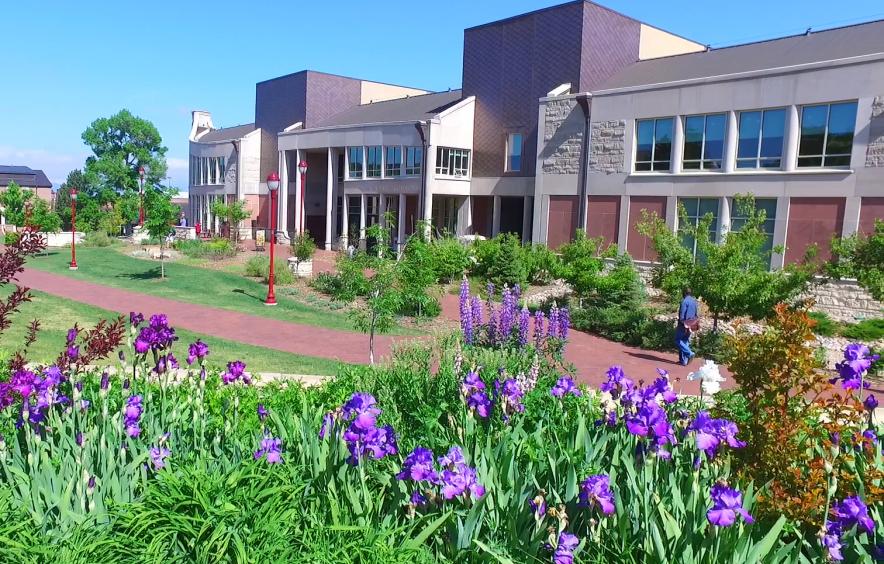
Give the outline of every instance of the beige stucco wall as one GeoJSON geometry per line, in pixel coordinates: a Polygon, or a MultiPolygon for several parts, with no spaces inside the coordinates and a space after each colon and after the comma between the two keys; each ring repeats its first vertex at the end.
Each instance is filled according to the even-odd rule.
{"type": "Polygon", "coordinates": [[[365,81],[361,81],[360,103],[363,104],[406,97],[412,95],[418,95],[427,93],[427,91],[419,89],[365,81]]]}
{"type": "Polygon", "coordinates": [[[704,50],[706,46],[641,23],[639,53],[639,59],[642,60],[700,51],[704,50]]]}

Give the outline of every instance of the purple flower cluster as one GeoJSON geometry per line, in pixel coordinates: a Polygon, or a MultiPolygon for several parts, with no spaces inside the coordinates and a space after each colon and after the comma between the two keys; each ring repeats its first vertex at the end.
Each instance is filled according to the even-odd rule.
{"type": "Polygon", "coordinates": [[[737,439],[738,427],[734,422],[724,419],[711,418],[707,411],[699,411],[686,430],[695,432],[696,447],[704,452],[708,460],[714,459],[718,452],[721,445],[725,444],[733,448],[742,448],[747,444],[737,439]]]}
{"type": "Polygon", "coordinates": [[[542,520],[546,516],[548,508],[545,497],[542,492],[541,493],[528,501],[529,506],[533,513],[536,520],[542,520]]]}
{"type": "Polygon", "coordinates": [[[465,377],[461,386],[461,395],[468,408],[482,418],[488,418],[491,412],[492,406],[491,401],[486,392],[486,386],[477,372],[471,370],[465,377]]]}
{"type": "Polygon", "coordinates": [[[229,385],[241,379],[245,385],[251,385],[251,378],[245,373],[246,364],[238,359],[238,361],[228,362],[226,371],[221,375],[222,381],[225,385],[229,385]]]}
{"type": "Polygon", "coordinates": [[[495,380],[495,394],[501,406],[504,422],[508,421],[510,417],[516,413],[524,412],[524,404],[521,402],[526,392],[521,389],[516,379],[508,378],[503,381],[495,380]]]}
{"type": "Polygon", "coordinates": [[[126,433],[131,437],[138,437],[141,432],[139,424],[140,419],[143,412],[142,397],[138,395],[128,397],[123,413],[124,421],[123,421],[126,433]]]}
{"type": "Polygon", "coordinates": [[[580,542],[577,536],[563,530],[559,535],[557,541],[556,546],[553,552],[553,560],[554,564],[572,564],[574,560],[573,552],[578,547],[580,542]]]}
{"type": "Polygon", "coordinates": [[[466,344],[473,344],[474,335],[473,326],[473,318],[470,298],[468,278],[464,275],[461,285],[459,299],[459,309],[462,333],[466,344]]]}
{"type": "Polygon", "coordinates": [[[71,362],[75,362],[79,356],[79,347],[75,343],[79,333],[78,327],[76,325],[68,331],[66,338],[66,354],[71,362]]]}
{"type": "Polygon", "coordinates": [[[159,446],[154,446],[149,449],[149,454],[155,470],[160,470],[166,466],[166,459],[171,456],[171,451],[167,448],[161,445],[159,446]]]}
{"type": "Polygon", "coordinates": [[[829,559],[833,561],[840,561],[844,559],[841,551],[844,533],[849,531],[855,527],[859,530],[872,534],[876,524],[869,515],[868,508],[858,496],[851,496],[833,504],[831,511],[832,518],[826,522],[824,529],[821,533],[821,543],[827,550],[829,559]]]}
{"type": "Polygon", "coordinates": [[[17,425],[21,426],[26,421],[35,424],[41,423],[45,418],[47,412],[53,405],[64,405],[70,403],[70,399],[59,392],[59,385],[66,379],[59,368],[53,365],[42,369],[42,377],[33,371],[24,368],[16,370],[10,378],[8,382],[0,383],[0,409],[4,409],[14,403],[16,394],[21,400],[21,416],[17,425]]]}
{"type": "Polygon", "coordinates": [[[606,373],[608,380],[600,385],[600,390],[610,394],[615,401],[626,392],[634,388],[634,383],[631,379],[627,378],[621,366],[617,365],[612,365],[606,373]]]}
{"type": "Polygon", "coordinates": [[[648,444],[640,443],[638,452],[645,452],[646,449],[660,457],[667,460],[671,458],[671,453],[664,447],[676,444],[676,440],[673,429],[667,417],[665,410],[657,403],[653,401],[646,401],[639,404],[630,412],[624,415],[624,420],[628,431],[632,434],[647,439],[648,444]]]}
{"type": "Polygon", "coordinates": [[[353,465],[357,465],[360,460],[368,456],[378,459],[399,453],[395,433],[391,425],[377,426],[377,418],[382,412],[376,405],[376,400],[372,395],[365,393],[354,393],[346,403],[337,410],[326,414],[319,432],[320,438],[324,438],[339,420],[349,425],[340,433],[347,445],[350,455],[348,462],[353,465]]]}
{"type": "Polygon", "coordinates": [[[737,515],[740,515],[746,523],[750,524],[754,522],[753,518],[743,506],[742,501],[742,493],[738,490],[731,488],[725,484],[717,483],[710,489],[710,496],[713,503],[713,507],[707,511],[707,519],[711,524],[721,527],[728,527],[735,523],[737,515]]]}
{"type": "Polygon", "coordinates": [[[581,505],[591,508],[597,508],[606,516],[613,514],[615,510],[615,504],[613,494],[610,488],[610,483],[609,476],[604,474],[599,474],[595,475],[591,475],[580,484],[579,500],[581,505]]]}
{"type": "MultiPolygon", "coordinates": [[[[141,354],[145,354],[150,351],[159,352],[169,349],[178,338],[175,333],[175,330],[169,326],[168,319],[165,314],[156,314],[151,316],[148,325],[140,328],[134,343],[136,353],[141,354]]],[[[130,320],[134,328],[138,328],[143,323],[144,317],[140,314],[130,313],[130,320]]]]}
{"type": "Polygon", "coordinates": [[[259,449],[254,452],[254,459],[257,460],[264,458],[268,464],[276,464],[282,462],[281,454],[282,442],[280,438],[265,437],[261,442],[259,449]]]}
{"type": "Polygon", "coordinates": [[[198,361],[202,362],[209,354],[209,350],[208,345],[199,339],[197,341],[189,345],[187,360],[188,365],[191,365],[198,361]]]}
{"type": "Polygon", "coordinates": [[[404,460],[402,470],[395,476],[400,480],[414,482],[419,488],[411,495],[411,502],[415,505],[421,505],[427,502],[427,497],[421,492],[420,487],[435,496],[436,492],[435,488],[439,488],[439,492],[444,500],[451,500],[458,497],[480,499],[485,493],[485,487],[478,482],[477,471],[466,463],[461,448],[453,445],[446,454],[440,457],[434,462],[433,452],[423,447],[416,447],[404,460]]]}
{"type": "Polygon", "coordinates": [[[838,377],[831,379],[830,383],[836,383],[840,377],[842,389],[849,390],[864,388],[870,388],[870,383],[864,380],[864,376],[875,362],[881,357],[876,354],[873,355],[867,346],[859,343],[852,343],[847,345],[844,351],[844,360],[835,366],[839,373],[838,377]]]}
{"type": "Polygon", "coordinates": [[[553,397],[562,398],[569,394],[578,397],[582,396],[582,392],[570,376],[564,375],[558,379],[555,385],[551,388],[550,393],[553,397]]]}

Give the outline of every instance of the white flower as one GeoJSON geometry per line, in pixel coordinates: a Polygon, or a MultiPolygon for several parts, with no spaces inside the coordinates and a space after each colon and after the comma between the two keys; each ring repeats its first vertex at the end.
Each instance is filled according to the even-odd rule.
{"type": "Polygon", "coordinates": [[[721,388],[720,384],[726,380],[720,373],[719,368],[713,360],[708,360],[696,371],[689,373],[687,377],[689,381],[697,380],[701,380],[701,388],[704,394],[713,395],[718,392],[721,388]]]}

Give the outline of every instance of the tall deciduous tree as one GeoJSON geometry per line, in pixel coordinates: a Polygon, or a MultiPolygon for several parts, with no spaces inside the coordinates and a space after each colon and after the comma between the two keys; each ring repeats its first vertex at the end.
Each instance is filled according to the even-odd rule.
{"type": "MultiPolygon", "coordinates": [[[[165,157],[167,150],[157,129],[150,121],[140,118],[123,109],[111,117],[97,119],[82,133],[82,139],[92,150],[94,154],[86,159],[85,173],[89,181],[97,186],[98,206],[116,202],[119,196],[137,193],[139,188],[139,167],[145,167],[145,188],[160,185],[167,169],[165,157]]],[[[137,217],[137,208],[124,207],[125,220],[134,221],[137,217]]]]}

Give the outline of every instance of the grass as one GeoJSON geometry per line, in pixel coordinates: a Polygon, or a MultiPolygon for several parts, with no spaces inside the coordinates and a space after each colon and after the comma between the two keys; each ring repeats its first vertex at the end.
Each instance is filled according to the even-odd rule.
{"type": "MultiPolygon", "coordinates": [[[[177,262],[166,262],[166,280],[160,280],[160,264],[156,261],[132,257],[112,249],[78,249],[79,271],[69,271],[69,254],[63,251],[53,251],[30,260],[28,267],[78,279],[88,282],[200,305],[225,309],[296,323],[318,326],[344,331],[354,331],[353,326],[345,314],[331,309],[308,305],[289,297],[289,292],[277,292],[278,307],[270,308],[262,306],[268,287],[258,280],[245,277],[241,274],[197,267],[177,262]]],[[[393,334],[415,334],[413,330],[400,328],[393,334]]]]}
{"type": "MultiPolygon", "coordinates": [[[[67,330],[77,323],[82,327],[90,327],[102,319],[114,319],[118,314],[107,310],[53,296],[42,292],[32,291],[34,297],[32,301],[23,305],[19,311],[12,316],[12,326],[0,335],[0,349],[11,353],[21,348],[29,322],[35,318],[40,320],[41,329],[37,340],[31,347],[27,356],[30,362],[52,362],[64,347],[67,330]]],[[[187,345],[199,338],[210,346],[208,365],[221,369],[229,361],[240,359],[244,361],[250,371],[318,375],[335,375],[340,365],[338,361],[299,355],[240,343],[182,330],[176,330],[179,340],[175,348],[176,356],[182,361],[186,357],[187,345]]]]}

